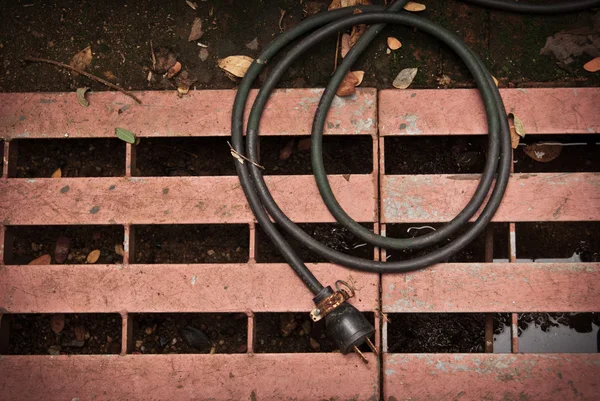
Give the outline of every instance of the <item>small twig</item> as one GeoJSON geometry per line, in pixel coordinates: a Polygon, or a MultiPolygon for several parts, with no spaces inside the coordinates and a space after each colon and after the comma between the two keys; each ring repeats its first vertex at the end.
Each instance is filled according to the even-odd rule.
{"type": "Polygon", "coordinates": [[[114,84],[96,76],[66,64],[51,60],[39,58],[31,57],[24,58],[25,61],[38,62],[46,63],[65,68],[87,77],[98,82],[103,84],[111,88],[121,92],[134,99],[137,103],[141,104],[143,102],[132,93],[114,84]]]}
{"type": "Polygon", "coordinates": [[[280,17],[278,25],[281,33],[285,32],[284,31],[282,24],[283,19],[286,12],[286,10],[280,9],[280,17]]]}
{"type": "Polygon", "coordinates": [[[230,142],[228,140],[227,143],[229,145],[230,149],[231,155],[241,163],[239,164],[244,164],[244,160],[247,161],[253,165],[263,170],[266,169],[261,165],[251,160],[234,149],[230,142]]]}
{"type": "Polygon", "coordinates": [[[150,41],[151,51],[152,62],[153,68],[151,69],[156,70],[156,59],[153,47],[153,43],[151,39],[150,41]]]}
{"type": "Polygon", "coordinates": [[[333,72],[334,74],[337,68],[339,51],[339,47],[341,35],[341,32],[338,31],[338,34],[336,44],[336,50],[335,55],[334,68],[333,72]]]}

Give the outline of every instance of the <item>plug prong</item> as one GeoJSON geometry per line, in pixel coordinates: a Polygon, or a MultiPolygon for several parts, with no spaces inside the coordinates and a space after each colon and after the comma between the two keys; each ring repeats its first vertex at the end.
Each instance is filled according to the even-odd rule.
{"type": "Polygon", "coordinates": [[[368,338],[365,339],[367,344],[371,350],[372,350],[374,354],[378,356],[379,354],[379,353],[377,349],[373,343],[371,342],[370,338],[366,337],[368,338]]]}
{"type": "Polygon", "coordinates": [[[353,348],[354,352],[358,355],[365,364],[368,364],[368,361],[362,352],[355,346],[353,346],[353,348]]]}

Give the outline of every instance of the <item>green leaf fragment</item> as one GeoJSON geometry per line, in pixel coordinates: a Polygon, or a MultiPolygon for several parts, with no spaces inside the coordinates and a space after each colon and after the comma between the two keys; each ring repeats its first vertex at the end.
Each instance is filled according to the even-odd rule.
{"type": "Polygon", "coordinates": [[[116,128],[115,131],[116,136],[120,139],[128,143],[135,144],[136,142],[136,136],[130,131],[123,128],[116,128]]]}

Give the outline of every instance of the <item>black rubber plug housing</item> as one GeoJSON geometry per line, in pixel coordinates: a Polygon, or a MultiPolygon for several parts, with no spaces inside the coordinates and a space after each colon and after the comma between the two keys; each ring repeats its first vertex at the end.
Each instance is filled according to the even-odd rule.
{"type": "MultiPolygon", "coordinates": [[[[358,347],[364,343],[375,332],[375,328],[369,322],[361,312],[348,302],[345,302],[328,313],[325,317],[326,329],[327,337],[335,342],[342,353],[346,354],[353,351],[353,347],[358,347]]],[[[313,300],[317,303],[328,296],[334,293],[330,286],[323,289],[313,300]]]]}

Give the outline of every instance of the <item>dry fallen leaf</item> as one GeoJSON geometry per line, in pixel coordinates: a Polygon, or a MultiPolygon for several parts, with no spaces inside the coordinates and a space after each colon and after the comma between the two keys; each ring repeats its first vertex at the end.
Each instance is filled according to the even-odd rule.
{"type": "Polygon", "coordinates": [[[62,176],[62,170],[59,168],[52,173],[51,178],[61,178],[62,176]]]}
{"type": "Polygon", "coordinates": [[[115,252],[116,254],[123,257],[124,255],[124,249],[122,244],[115,244],[115,248],[114,246],[115,252]]]}
{"type": "Polygon", "coordinates": [[[49,254],[45,254],[35,259],[28,263],[28,265],[50,265],[51,263],[51,257],[49,254]]]}
{"type": "Polygon", "coordinates": [[[595,72],[600,71],[600,57],[597,57],[587,62],[583,67],[586,71],[591,72],[595,72]]]}
{"type": "Polygon", "coordinates": [[[438,78],[437,77],[437,81],[439,85],[447,86],[452,82],[450,77],[447,75],[445,74],[438,78]]]}
{"type": "Polygon", "coordinates": [[[201,61],[206,61],[209,55],[209,53],[207,49],[206,48],[202,48],[199,53],[199,57],[201,61]]]}
{"type": "Polygon", "coordinates": [[[400,89],[404,89],[408,88],[414,79],[418,71],[418,68],[406,68],[399,72],[399,73],[394,80],[392,84],[395,88],[400,89]]]}
{"type": "Polygon", "coordinates": [[[553,160],[557,158],[560,154],[563,148],[562,144],[549,144],[539,143],[535,144],[529,145],[524,148],[524,152],[532,159],[536,161],[545,163],[553,160]]]}
{"type": "Polygon", "coordinates": [[[350,35],[346,34],[343,34],[341,40],[341,57],[344,58],[352,47],[350,43],[350,35]]]}
{"type": "Polygon", "coordinates": [[[349,42],[350,47],[354,46],[356,43],[364,33],[366,31],[367,25],[365,24],[360,24],[352,27],[352,30],[350,35],[349,42]]]}
{"type": "Polygon", "coordinates": [[[310,150],[312,142],[312,141],[310,137],[309,138],[305,138],[298,141],[298,143],[297,147],[299,151],[306,151],[310,150]]]}
{"type": "Polygon", "coordinates": [[[498,82],[497,78],[492,75],[492,78],[497,88],[499,85],[499,80],[498,82]]]}
{"type": "Polygon", "coordinates": [[[196,10],[198,6],[197,3],[193,2],[189,0],[186,0],[187,5],[194,10],[196,10]]]}
{"type": "Polygon", "coordinates": [[[511,145],[513,149],[516,149],[519,143],[520,139],[525,136],[526,132],[525,131],[524,125],[520,119],[513,114],[515,113],[509,113],[507,117],[508,117],[510,131],[511,137],[511,145]]]}
{"type": "Polygon", "coordinates": [[[290,139],[282,149],[280,150],[279,157],[280,160],[285,160],[289,158],[293,152],[295,145],[295,141],[294,139],[290,139]]]}
{"type": "Polygon", "coordinates": [[[61,313],[57,314],[54,314],[51,319],[50,324],[52,331],[56,334],[60,333],[64,328],[65,324],[65,315],[61,313]]]}
{"type": "Polygon", "coordinates": [[[60,236],[57,240],[55,245],[54,256],[56,263],[62,263],[66,260],[70,250],[70,239],[64,236],[60,236]]]}
{"type": "Polygon", "coordinates": [[[400,41],[397,38],[393,37],[388,37],[387,39],[387,43],[388,47],[392,50],[396,50],[400,48],[402,45],[400,41]]]}
{"type": "Polygon", "coordinates": [[[329,11],[332,10],[336,9],[341,8],[341,0],[333,0],[329,6],[328,9],[329,11]]]}
{"type": "Polygon", "coordinates": [[[93,264],[97,262],[100,256],[101,252],[101,251],[97,249],[92,251],[88,254],[88,255],[86,259],[88,264],[93,264]]]}
{"type": "Polygon", "coordinates": [[[80,341],[84,341],[85,339],[86,330],[84,326],[78,325],[80,326],[77,326],[73,329],[76,340],[80,341]]]}
{"type": "Polygon", "coordinates": [[[365,73],[364,71],[353,71],[352,73],[354,74],[357,79],[357,82],[355,86],[359,86],[362,83],[365,73]]]}
{"type": "Polygon", "coordinates": [[[426,6],[423,4],[418,3],[409,1],[406,5],[403,6],[404,10],[412,12],[418,12],[422,11],[426,9],[426,6]]]}
{"type": "Polygon", "coordinates": [[[91,47],[89,46],[79,52],[71,59],[70,66],[83,71],[88,67],[92,60],[92,54],[91,47]]]}
{"type": "Polygon", "coordinates": [[[342,81],[336,92],[336,95],[342,97],[351,95],[356,92],[356,86],[358,82],[358,78],[356,76],[353,72],[348,72],[342,81]]]}
{"type": "Polygon", "coordinates": [[[520,141],[520,137],[517,133],[515,128],[513,124],[509,121],[509,125],[511,140],[511,147],[516,150],[520,141]]]}
{"type": "Polygon", "coordinates": [[[188,39],[188,41],[194,41],[200,39],[203,35],[201,18],[195,18],[192,25],[188,39]]]}
{"type": "Polygon", "coordinates": [[[511,118],[514,122],[514,125],[516,133],[521,137],[525,137],[526,133],[524,125],[520,119],[513,113],[509,113],[508,115],[509,121],[511,118]]]}
{"type": "Polygon", "coordinates": [[[117,78],[112,71],[106,71],[102,74],[107,78],[105,79],[112,80],[117,80],[117,78]]]}
{"type": "Polygon", "coordinates": [[[84,87],[82,88],[78,88],[76,91],[77,98],[80,105],[87,107],[89,106],[89,102],[85,97],[86,92],[91,88],[88,87],[84,87]]]}
{"type": "Polygon", "coordinates": [[[225,58],[218,61],[218,66],[222,69],[239,78],[243,78],[248,69],[254,60],[250,57],[241,55],[242,56],[230,56],[225,58]]]}
{"type": "Polygon", "coordinates": [[[173,78],[173,77],[179,73],[182,67],[180,62],[177,61],[167,72],[167,76],[166,74],[167,79],[173,78]]]}

